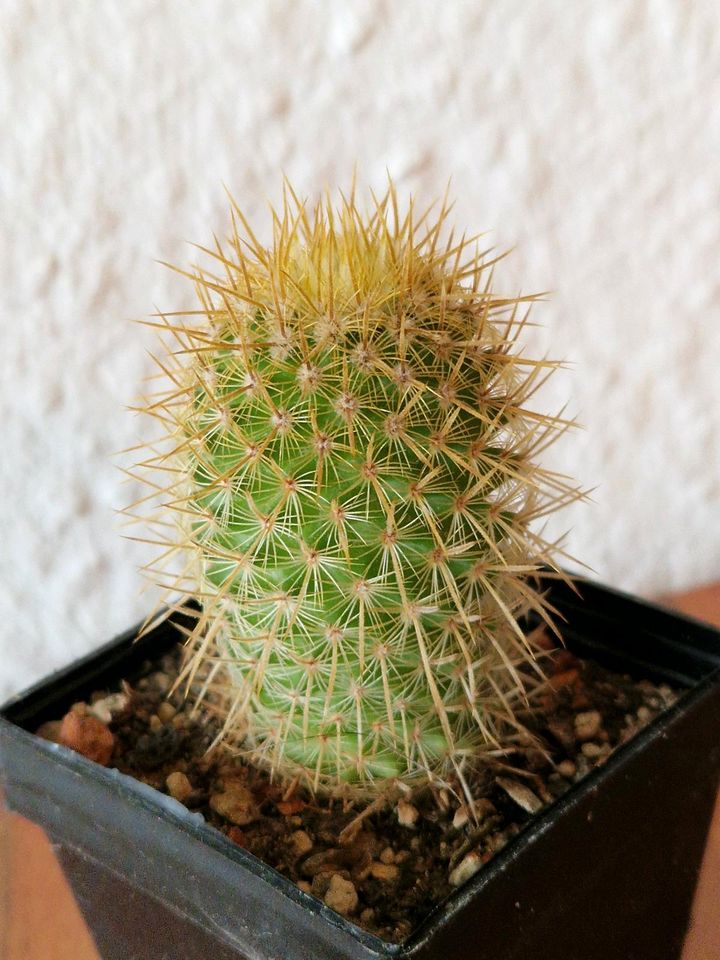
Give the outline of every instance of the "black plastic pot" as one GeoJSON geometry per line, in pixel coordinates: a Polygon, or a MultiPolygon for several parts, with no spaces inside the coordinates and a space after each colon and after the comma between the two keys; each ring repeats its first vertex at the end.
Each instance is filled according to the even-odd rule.
{"type": "Polygon", "coordinates": [[[178,640],[175,628],[167,623],[136,644],[134,630],[8,703],[0,714],[0,769],[8,805],[47,829],[104,960],[232,960],[334,960],[385,957],[449,960],[670,960],[680,953],[720,775],[720,632],[598,585],[584,584],[582,601],[563,586],[553,586],[553,599],[567,617],[566,642],[573,651],[627,672],[670,681],[688,688],[679,701],[559,801],[549,807],[462,888],[436,910],[402,945],[391,945],[359,930],[166,796],[30,733],[43,721],[60,716],[75,701],[132,673],[149,655],[156,656],[178,640]]]}

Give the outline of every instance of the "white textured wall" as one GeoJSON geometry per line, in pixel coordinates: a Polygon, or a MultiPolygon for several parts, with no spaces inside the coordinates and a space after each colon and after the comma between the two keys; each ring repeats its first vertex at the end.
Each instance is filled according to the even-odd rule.
{"type": "Polygon", "coordinates": [[[188,261],[187,240],[204,242],[227,226],[223,182],[261,222],[265,197],[278,198],[281,168],[308,194],[324,184],[346,185],[355,160],[361,181],[381,186],[386,166],[404,190],[431,199],[452,175],[458,225],[489,230],[498,246],[518,245],[499,278],[511,292],[553,289],[552,301],[536,309],[536,344],[574,365],[550,393],[552,401],[566,399],[586,429],[565,443],[556,460],[595,492],[595,504],[571,510],[556,527],[571,526],[569,548],[607,581],[646,594],[720,577],[720,296],[720,9],[714,0],[499,0],[404,2],[225,2],[4,0],[0,14],[0,178],[2,230],[0,265],[0,379],[2,570],[0,578],[0,695],[9,693],[129,625],[150,603],[139,594],[141,549],[121,540],[113,510],[133,496],[112,464],[112,452],[133,442],[142,426],[122,408],[140,391],[149,339],[128,319],[188,303],[188,289],[152,260],[188,261]]]}

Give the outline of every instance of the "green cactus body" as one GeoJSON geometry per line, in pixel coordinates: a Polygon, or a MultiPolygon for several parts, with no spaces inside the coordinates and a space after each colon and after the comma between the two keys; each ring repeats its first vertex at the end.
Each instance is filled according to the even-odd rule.
{"type": "Polygon", "coordinates": [[[225,276],[195,275],[205,316],[173,328],[177,344],[172,389],[147,406],[166,426],[173,448],[156,456],[155,466],[172,467],[170,512],[177,524],[169,543],[189,558],[184,580],[203,604],[190,671],[205,659],[213,663],[212,682],[224,705],[224,735],[284,776],[302,774],[314,788],[336,786],[372,793],[388,780],[458,778],[469,758],[503,743],[526,684],[518,665],[534,661],[533,644],[517,621],[530,607],[548,616],[529,578],[550,556],[545,544],[530,528],[531,522],[573,494],[565,481],[538,468],[530,458],[564,423],[527,412],[522,405],[549,364],[524,360],[514,350],[520,300],[496,297],[482,280],[491,273],[480,256],[464,261],[466,243],[439,245],[445,208],[434,224],[396,218],[394,190],[365,217],[350,199],[335,213],[328,204],[308,213],[302,203],[276,219],[273,247],[264,250],[251,235],[244,248],[236,232],[229,251],[215,251],[225,276]]]}

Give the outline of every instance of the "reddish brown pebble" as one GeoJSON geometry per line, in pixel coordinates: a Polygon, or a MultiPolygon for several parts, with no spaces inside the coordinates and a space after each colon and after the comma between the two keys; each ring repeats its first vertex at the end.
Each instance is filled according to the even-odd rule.
{"type": "Polygon", "coordinates": [[[557,650],[557,641],[546,632],[542,632],[536,639],[537,644],[540,649],[547,651],[552,651],[557,650]]]}
{"type": "Polygon", "coordinates": [[[557,673],[561,673],[578,667],[579,661],[577,657],[569,651],[565,649],[560,649],[555,656],[555,668],[557,673]]]}
{"type": "Polygon", "coordinates": [[[90,715],[84,716],[72,709],[62,720],[59,736],[59,742],[65,746],[104,766],[108,764],[112,756],[114,745],[114,737],[108,728],[96,718],[90,715]]]}
{"type": "Polygon", "coordinates": [[[290,816],[298,813],[303,810],[306,804],[300,797],[294,797],[286,801],[280,801],[276,803],[277,810],[284,816],[290,816]]]}
{"type": "Polygon", "coordinates": [[[227,834],[228,838],[236,844],[242,847],[245,847],[246,838],[245,834],[239,827],[233,826],[229,828],[227,834]]]}
{"type": "Polygon", "coordinates": [[[573,685],[579,680],[579,671],[576,669],[570,669],[551,677],[549,683],[551,688],[556,691],[573,685]]]}

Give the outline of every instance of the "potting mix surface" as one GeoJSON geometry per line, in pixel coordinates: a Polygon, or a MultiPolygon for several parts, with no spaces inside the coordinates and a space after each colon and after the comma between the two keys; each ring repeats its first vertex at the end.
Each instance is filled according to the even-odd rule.
{"type": "Polygon", "coordinates": [[[401,942],[434,908],[482,867],[543,808],[563,794],[678,698],[678,692],[665,685],[619,675],[561,649],[549,655],[545,668],[549,680],[538,699],[538,711],[518,716],[529,731],[509,754],[482,764],[472,776],[473,812],[463,800],[461,790],[429,788],[377,802],[370,810],[344,800],[312,797],[300,788],[271,782],[267,774],[221,748],[207,752],[219,729],[212,715],[193,715],[181,692],[171,693],[182,660],[180,648],[123,682],[117,691],[99,691],[86,703],[76,703],[64,718],[44,724],[37,732],[169,794],[241,846],[362,928],[388,941],[401,942]]]}

